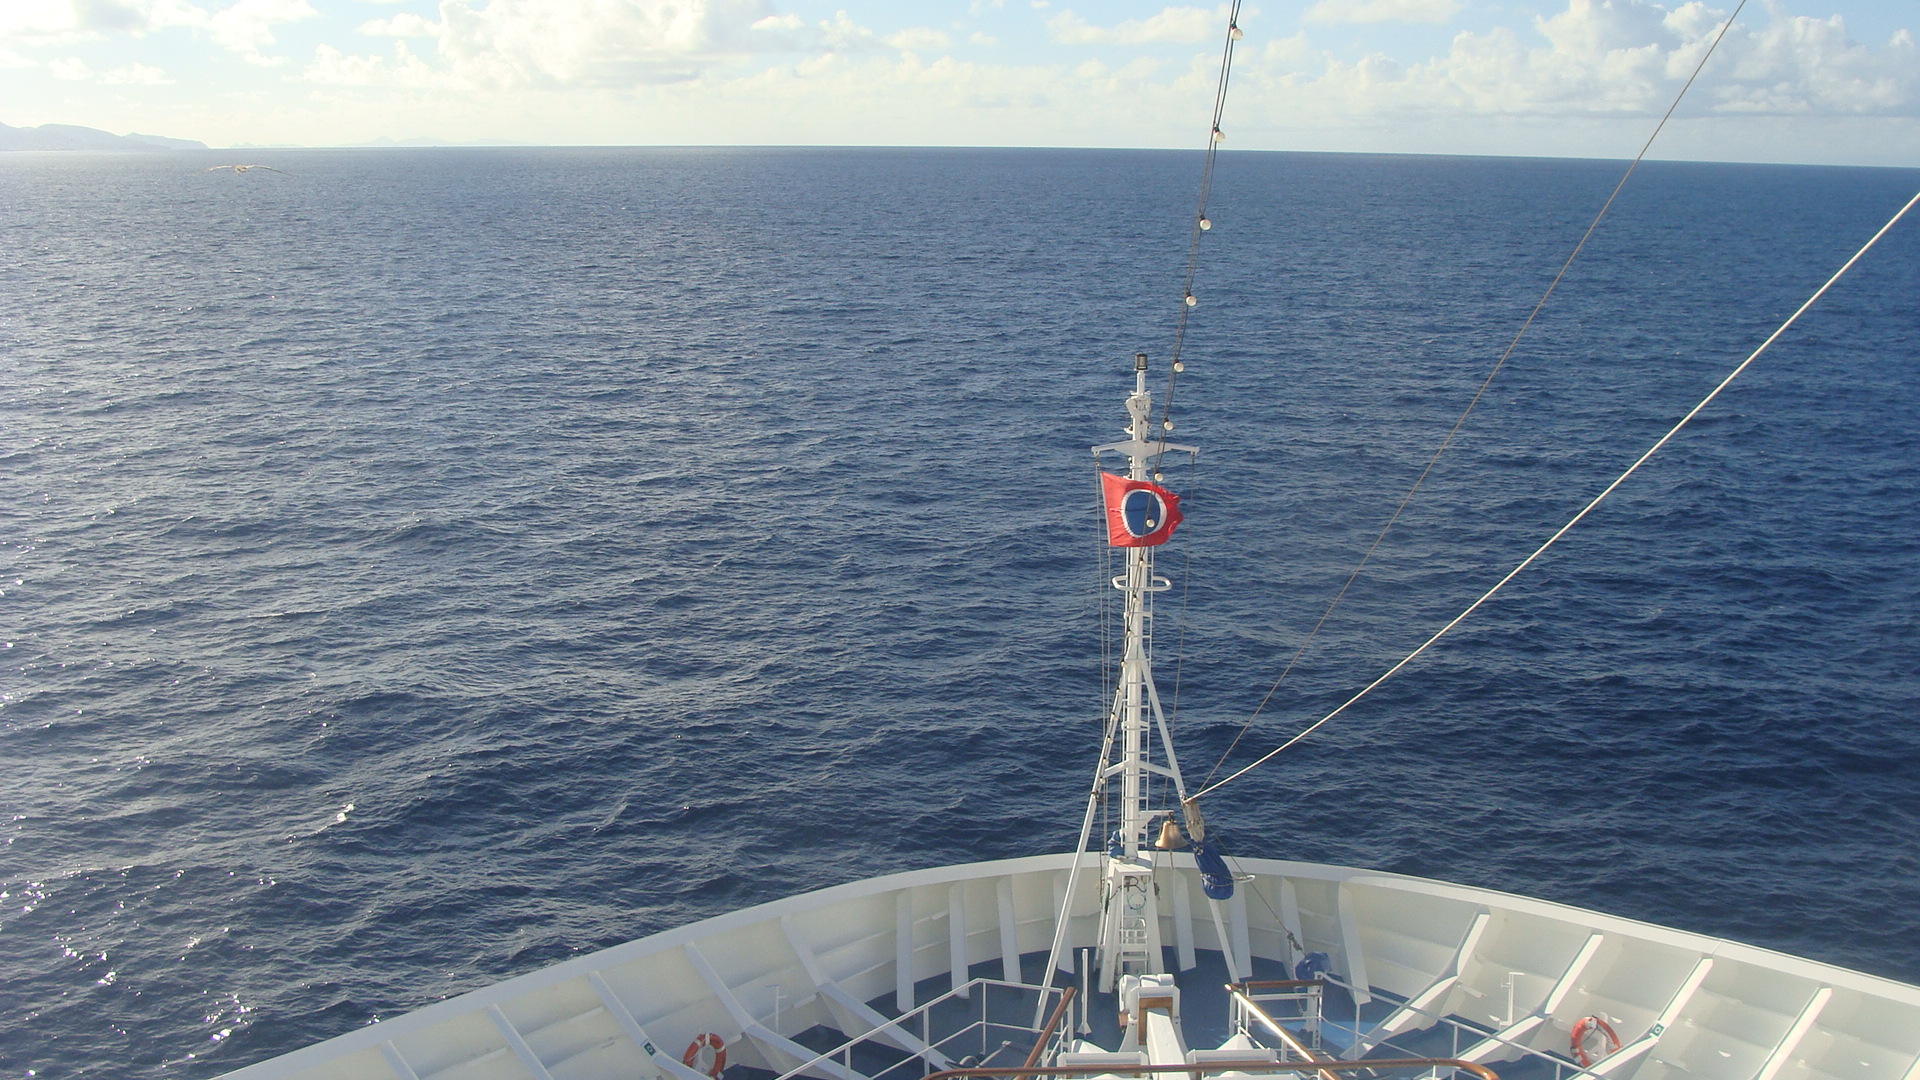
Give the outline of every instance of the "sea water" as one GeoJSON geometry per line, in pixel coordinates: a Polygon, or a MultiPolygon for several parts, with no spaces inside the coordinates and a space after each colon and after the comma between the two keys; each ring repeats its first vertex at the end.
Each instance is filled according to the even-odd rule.
{"type": "MultiPolygon", "coordinates": [[[[1106,563],[1090,444],[1118,439],[1137,350],[1162,401],[1194,220],[1198,154],[1033,150],[540,150],[259,152],[277,171],[204,171],[232,154],[0,156],[0,1071],[12,1076],[208,1076],[583,952],[795,892],[897,870],[1065,850],[1073,843],[1103,721],[1106,563]]],[[[1292,750],[1206,799],[1229,853],[1360,865],[1542,896],[1920,981],[1920,221],[1908,221],[1620,493],[1426,657],[1292,750]]],[[[1223,153],[1170,418],[1200,456],[1166,464],[1188,519],[1159,557],[1156,667],[1190,781],[1225,775],[1320,717],[1436,630],[1563,523],[1755,347],[1920,186],[1916,171],[1648,163],[1628,186],[1324,627],[1276,682],[1527,319],[1624,169],[1614,162],[1223,153]]]]}

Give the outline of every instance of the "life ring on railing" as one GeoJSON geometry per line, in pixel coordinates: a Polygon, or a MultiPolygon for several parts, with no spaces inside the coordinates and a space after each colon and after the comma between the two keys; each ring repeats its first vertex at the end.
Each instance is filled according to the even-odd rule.
{"type": "Polygon", "coordinates": [[[1621,1041],[1615,1031],[1605,1019],[1595,1014],[1581,1019],[1573,1026],[1570,1043],[1571,1052],[1582,1067],[1588,1067],[1621,1049],[1621,1041]]]}
{"type": "Polygon", "coordinates": [[[697,1036],[689,1045],[682,1057],[683,1064],[696,1069],[715,1080],[719,1080],[726,1067],[727,1059],[724,1040],[716,1033],[708,1032],[697,1036]]]}

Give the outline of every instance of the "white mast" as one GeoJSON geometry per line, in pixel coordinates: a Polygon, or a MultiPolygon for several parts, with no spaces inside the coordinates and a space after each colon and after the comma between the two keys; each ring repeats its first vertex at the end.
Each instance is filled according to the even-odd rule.
{"type": "MultiPolygon", "coordinates": [[[[1154,546],[1126,548],[1125,572],[1111,582],[1123,594],[1124,632],[1119,675],[1107,728],[1119,734],[1120,756],[1103,768],[1099,782],[1110,792],[1117,776],[1120,798],[1108,802],[1119,816],[1119,827],[1108,842],[1099,964],[1102,991],[1112,991],[1119,974],[1158,973],[1162,968],[1157,899],[1152,883],[1154,842],[1147,834],[1152,821],[1172,815],[1172,806],[1154,806],[1149,778],[1157,775],[1169,781],[1177,800],[1185,800],[1185,790],[1153,678],[1150,652],[1151,594],[1168,591],[1172,583],[1153,572],[1154,546]],[[1153,735],[1158,732],[1162,761],[1152,755],[1153,735]]],[[[1129,480],[1152,481],[1151,461],[1167,451],[1197,453],[1197,448],[1156,440],[1151,418],[1152,398],[1147,388],[1146,355],[1135,355],[1136,386],[1126,402],[1129,415],[1126,441],[1093,447],[1094,455],[1115,452],[1127,454],[1129,480]]]]}
{"type": "MultiPolygon", "coordinates": [[[[1232,895],[1233,882],[1215,841],[1206,838],[1198,808],[1187,798],[1152,675],[1150,653],[1151,595],[1171,589],[1170,581],[1153,573],[1153,546],[1165,540],[1178,519],[1154,523],[1141,534],[1123,512],[1120,522],[1144,544],[1125,543],[1109,518],[1110,539],[1127,548],[1125,573],[1111,581],[1123,594],[1124,634],[1120,675],[1105,730],[1100,766],[1091,789],[1049,954],[1047,983],[1050,987],[1068,943],[1076,892],[1093,824],[1102,798],[1112,809],[1113,778],[1120,778],[1119,829],[1110,837],[1103,883],[1099,963],[1101,991],[1113,990],[1121,974],[1160,974],[1162,965],[1153,860],[1156,847],[1146,834],[1153,820],[1166,816],[1170,840],[1178,837],[1171,809],[1152,806],[1150,779],[1156,774],[1168,780],[1196,846],[1194,858],[1232,978],[1240,978],[1219,901],[1232,895]],[[1153,762],[1149,749],[1154,729],[1158,732],[1165,764],[1153,762]],[[1112,757],[1116,740],[1120,743],[1119,760],[1112,757]]],[[[1237,23],[1241,0],[1232,0],[1188,261],[1186,283],[1172,350],[1172,377],[1184,370],[1181,353],[1190,312],[1198,305],[1193,291],[1200,239],[1212,226],[1206,212],[1217,151],[1224,136],[1220,127],[1235,41],[1243,37],[1237,23]]],[[[1127,480],[1138,485],[1158,482],[1151,465],[1169,451],[1197,454],[1197,448],[1165,442],[1171,421],[1155,432],[1151,419],[1152,398],[1147,388],[1147,356],[1135,354],[1135,389],[1125,402],[1130,416],[1126,441],[1092,447],[1097,466],[1103,453],[1118,452],[1128,455],[1127,480]]],[[[1103,472],[1103,494],[1113,491],[1103,472]]]]}

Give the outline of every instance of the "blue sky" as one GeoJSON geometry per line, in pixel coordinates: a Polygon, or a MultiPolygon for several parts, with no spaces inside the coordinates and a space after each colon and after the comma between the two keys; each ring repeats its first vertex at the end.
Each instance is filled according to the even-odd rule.
{"type": "MultiPolygon", "coordinates": [[[[0,0],[0,122],[21,126],[53,122],[198,139],[213,145],[350,145],[386,140],[560,144],[820,144],[1194,147],[1203,143],[1225,20],[1225,6],[1079,0],[935,0],[923,3],[756,0],[0,0]]],[[[1734,3],[1637,0],[1317,0],[1246,2],[1226,123],[1230,148],[1620,157],[1634,153],[1734,3]]],[[[1657,157],[1920,166],[1920,7],[1909,0],[1751,0],[1655,153],[1657,157]]]]}

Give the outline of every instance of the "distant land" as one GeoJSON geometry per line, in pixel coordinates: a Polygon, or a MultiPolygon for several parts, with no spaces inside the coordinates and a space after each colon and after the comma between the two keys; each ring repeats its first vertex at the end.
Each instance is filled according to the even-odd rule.
{"type": "Polygon", "coordinates": [[[95,129],[72,125],[46,124],[35,127],[16,128],[0,122],[0,151],[61,150],[102,151],[160,151],[209,149],[203,142],[134,133],[122,136],[95,129]]]}
{"type": "MultiPolygon", "coordinates": [[[[35,127],[13,127],[0,122],[0,151],[143,151],[207,150],[210,146],[199,141],[135,133],[123,135],[76,125],[46,124],[35,127]]],[[[486,139],[466,141],[452,141],[420,137],[401,139],[383,137],[353,145],[370,148],[505,147],[529,145],[515,140],[486,139]]],[[[293,144],[266,145],[241,143],[230,147],[237,150],[260,149],[301,149],[293,144]]]]}

